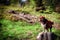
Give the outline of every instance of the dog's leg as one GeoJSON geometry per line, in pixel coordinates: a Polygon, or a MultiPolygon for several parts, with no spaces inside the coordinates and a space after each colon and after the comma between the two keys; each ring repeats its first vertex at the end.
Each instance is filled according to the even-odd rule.
{"type": "Polygon", "coordinates": [[[52,25],[50,28],[50,32],[52,32],[52,25]]]}
{"type": "Polygon", "coordinates": [[[45,32],[45,28],[44,27],[43,32],[45,32]]]}
{"type": "Polygon", "coordinates": [[[48,28],[47,30],[46,28],[46,32],[49,32],[48,28]]]}

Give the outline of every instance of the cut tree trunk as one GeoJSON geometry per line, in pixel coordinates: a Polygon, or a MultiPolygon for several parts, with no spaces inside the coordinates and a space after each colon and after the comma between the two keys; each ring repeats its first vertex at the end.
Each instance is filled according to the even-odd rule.
{"type": "Polygon", "coordinates": [[[37,39],[38,40],[57,40],[57,38],[58,36],[53,33],[49,32],[42,32],[38,34],[37,39]]]}

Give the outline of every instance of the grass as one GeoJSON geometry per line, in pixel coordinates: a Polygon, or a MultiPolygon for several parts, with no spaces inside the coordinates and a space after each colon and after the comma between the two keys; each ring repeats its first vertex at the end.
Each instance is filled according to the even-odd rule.
{"type": "Polygon", "coordinates": [[[26,23],[27,22],[22,22],[20,21],[16,22],[12,22],[8,20],[1,20],[2,25],[2,29],[1,33],[3,33],[3,36],[8,36],[6,35],[11,36],[16,36],[20,38],[21,36],[21,38],[24,37],[22,38],[29,37],[29,35],[32,36],[33,35],[34,37],[36,33],[37,35],[37,32],[39,32],[41,28],[39,24],[34,24],[34,25],[26,23]],[[32,35],[28,34],[31,32],[32,35]]]}
{"type": "MultiPolygon", "coordinates": [[[[60,17],[60,14],[57,13],[52,11],[49,9],[45,10],[44,13],[41,13],[41,11],[36,12],[34,9],[36,8],[34,7],[33,9],[33,6],[25,6],[24,8],[13,6],[5,6],[6,9],[4,10],[5,14],[2,15],[5,15],[3,20],[2,18],[1,20],[0,18],[0,23],[2,23],[2,26],[0,28],[0,32],[1,30],[0,35],[0,40],[4,40],[9,37],[11,37],[10,40],[15,40],[16,38],[16,40],[20,39],[21,40],[21,39],[25,40],[29,39],[27,40],[31,39],[29,40],[36,40],[36,35],[37,37],[38,33],[43,31],[43,29],[40,24],[40,23],[31,24],[24,21],[20,21],[14,22],[16,21],[6,20],[9,18],[10,16],[11,15],[6,15],[7,11],[6,13],[6,11],[11,10],[18,10],[19,12],[22,11],[26,11],[33,15],[39,16],[38,17],[42,15],[43,16],[44,16],[48,19],[55,22],[59,22],[60,24],[60,19],[57,18],[60,17]],[[8,18],[6,19],[4,18],[6,18],[8,18]]],[[[59,31],[53,28],[53,32],[57,34],[58,35],[60,35],[60,31],[59,33],[60,29],[59,31]]]]}

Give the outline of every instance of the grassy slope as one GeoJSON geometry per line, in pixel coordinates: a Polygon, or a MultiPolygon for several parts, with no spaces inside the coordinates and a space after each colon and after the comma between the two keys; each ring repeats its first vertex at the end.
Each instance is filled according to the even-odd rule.
{"type": "MultiPolygon", "coordinates": [[[[30,40],[36,40],[36,37],[39,32],[42,32],[43,29],[41,27],[39,23],[36,23],[34,25],[30,24],[23,21],[23,22],[19,21],[18,22],[13,22],[14,21],[6,20],[6,19],[2,19],[0,21],[3,24],[1,28],[1,33],[0,33],[1,34],[0,37],[1,37],[0,39],[3,40],[3,38],[8,36],[13,36],[13,38],[11,38],[13,40],[14,38],[23,39],[25,40],[26,37],[27,39],[30,38],[30,40]],[[30,35],[31,34],[31,35],[30,35]],[[1,36],[2,36],[2,37],[1,36]]],[[[49,13],[50,12],[50,9],[47,9],[44,13],[40,13],[40,11],[38,12],[35,11],[34,9],[36,8],[33,8],[33,6],[26,6],[27,7],[21,8],[21,7],[16,7],[14,6],[13,8],[12,6],[6,6],[7,9],[6,9],[6,11],[9,10],[13,9],[13,10],[18,10],[18,11],[27,11],[30,12],[32,15],[40,16],[41,15],[45,16],[47,19],[54,21],[54,22],[60,22],[60,20],[56,18],[60,17],[60,14],[58,14],[54,12],[51,12],[51,14],[44,14],[44,13],[49,13]]],[[[60,32],[54,29],[53,29],[53,32],[54,32],[59,35],[60,33],[60,32]]],[[[4,14],[5,15],[5,14],[4,14]]]]}

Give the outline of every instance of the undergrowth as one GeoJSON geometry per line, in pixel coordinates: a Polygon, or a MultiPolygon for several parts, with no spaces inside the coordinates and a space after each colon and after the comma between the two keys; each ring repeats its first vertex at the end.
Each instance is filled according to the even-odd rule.
{"type": "MultiPolygon", "coordinates": [[[[4,18],[3,19],[0,19],[0,24],[1,26],[0,26],[0,40],[22,40],[23,39],[23,40],[29,40],[30,39],[30,40],[36,40],[36,37],[38,35],[38,33],[43,31],[43,28],[41,27],[40,23],[31,24],[24,21],[17,21],[16,23],[15,21],[11,21],[11,20],[9,20],[9,18],[11,15],[6,15],[7,11],[9,11],[9,10],[16,10],[20,12],[22,11],[26,11],[29,12],[30,14],[32,14],[32,15],[36,15],[38,18],[39,16],[45,16],[47,19],[53,21],[53,22],[59,22],[60,23],[60,19],[57,18],[60,18],[60,14],[57,13],[53,11],[52,11],[52,9],[48,8],[47,9],[43,11],[43,13],[41,13],[41,11],[39,11],[37,12],[35,11],[35,7],[32,6],[26,6],[23,8],[22,7],[17,7],[17,6],[5,6],[6,9],[5,10],[3,10],[4,11],[4,13],[3,12],[0,13],[3,14],[3,16],[4,18]],[[6,18],[8,18],[6,19],[6,18]],[[6,39],[7,38],[7,39],[6,39]]],[[[55,34],[60,35],[60,32],[59,32],[60,30],[56,30],[56,29],[54,29],[54,28],[52,29],[55,34]]],[[[3,7],[4,8],[4,7],[3,7]]],[[[2,11],[2,10],[1,10],[2,11]]]]}

